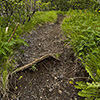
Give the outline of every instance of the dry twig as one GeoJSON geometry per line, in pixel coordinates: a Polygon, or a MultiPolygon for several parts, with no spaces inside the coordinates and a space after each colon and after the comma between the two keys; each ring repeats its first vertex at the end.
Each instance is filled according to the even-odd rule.
{"type": "Polygon", "coordinates": [[[14,71],[11,73],[13,74],[17,72],[22,71],[28,68],[34,64],[35,64],[47,58],[52,57],[57,60],[60,61],[59,58],[55,57],[54,54],[45,54],[45,55],[37,59],[36,59],[30,63],[23,66],[19,68],[18,68],[14,71]]]}
{"type": "Polygon", "coordinates": [[[10,42],[13,36],[14,35],[17,28],[19,24],[20,23],[17,23],[15,28],[13,32],[8,41],[8,44],[10,42]]]}

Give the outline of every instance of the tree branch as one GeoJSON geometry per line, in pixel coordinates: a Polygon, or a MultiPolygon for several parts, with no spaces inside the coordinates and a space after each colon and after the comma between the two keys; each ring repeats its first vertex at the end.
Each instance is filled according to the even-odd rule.
{"type": "Polygon", "coordinates": [[[8,44],[10,42],[17,28],[19,24],[18,22],[13,32],[8,41],[8,44]]]}
{"type": "Polygon", "coordinates": [[[23,66],[19,68],[18,68],[11,73],[13,74],[17,72],[23,71],[23,70],[27,69],[33,65],[41,61],[42,61],[47,58],[52,57],[58,61],[60,61],[59,58],[55,57],[54,54],[45,54],[45,55],[37,59],[36,59],[30,63],[23,66]]]}

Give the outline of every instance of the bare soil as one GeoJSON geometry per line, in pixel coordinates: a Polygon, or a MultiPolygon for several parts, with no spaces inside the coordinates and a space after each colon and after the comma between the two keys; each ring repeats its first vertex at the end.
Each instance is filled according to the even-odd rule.
{"type": "MultiPolygon", "coordinates": [[[[65,16],[59,15],[56,23],[49,23],[45,25],[41,25],[37,27],[29,33],[28,34],[24,34],[21,38],[26,40],[25,41],[29,44],[29,47],[25,46],[21,46],[20,50],[23,51],[24,49],[24,53],[21,52],[16,54],[16,68],[20,67],[31,62],[36,59],[38,59],[42,56],[49,53],[54,54],[58,59],[59,57],[59,61],[52,57],[49,57],[41,61],[35,65],[36,69],[35,72],[33,68],[29,68],[23,71],[17,73],[10,78],[9,87],[10,87],[9,96],[10,100],[83,100],[85,99],[77,95],[78,91],[80,91],[74,88],[75,82],[72,84],[69,83],[70,79],[70,78],[77,77],[83,77],[89,75],[87,74],[86,74],[85,70],[81,65],[78,60],[74,55],[75,55],[72,49],[69,45],[70,44],[66,41],[66,37],[63,34],[61,30],[61,23],[64,17],[65,16]]],[[[80,82],[82,79],[78,79],[80,82]]],[[[75,80],[76,82],[77,80],[77,79],[75,80]]],[[[4,100],[6,99],[1,99],[4,100]]]]}

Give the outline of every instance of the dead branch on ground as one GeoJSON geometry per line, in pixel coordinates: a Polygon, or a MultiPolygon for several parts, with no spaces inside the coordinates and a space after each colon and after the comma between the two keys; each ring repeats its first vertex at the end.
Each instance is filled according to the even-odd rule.
{"type": "Polygon", "coordinates": [[[39,62],[47,58],[52,57],[58,61],[60,61],[59,58],[58,58],[54,56],[56,54],[45,54],[45,55],[37,59],[36,59],[30,63],[23,66],[19,68],[18,68],[14,71],[11,73],[13,74],[17,72],[22,71],[26,69],[39,62]]]}

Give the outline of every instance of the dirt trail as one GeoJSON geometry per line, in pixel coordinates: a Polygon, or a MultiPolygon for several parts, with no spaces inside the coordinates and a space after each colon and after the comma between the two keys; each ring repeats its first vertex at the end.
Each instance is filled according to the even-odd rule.
{"type": "Polygon", "coordinates": [[[51,23],[47,25],[43,25],[42,27],[37,27],[35,32],[35,30],[33,30],[28,34],[23,35],[22,38],[23,40],[24,38],[29,45],[29,47],[23,46],[19,49],[24,50],[24,53],[22,54],[17,54],[18,57],[20,57],[19,60],[19,64],[25,65],[25,64],[29,63],[35,59],[40,57],[46,54],[53,53],[58,53],[63,52],[63,46],[65,38],[63,35],[64,34],[61,34],[60,24],[63,18],[64,17],[59,17],[60,22],[55,23],[57,24],[51,23]]]}
{"type": "Polygon", "coordinates": [[[61,23],[64,17],[59,15],[58,20],[56,23],[50,23],[46,25],[40,26],[37,27],[36,30],[32,30],[29,34],[25,34],[21,37],[26,40],[26,41],[29,45],[29,47],[23,46],[19,49],[24,50],[24,54],[18,53],[16,57],[19,59],[18,62],[17,67],[21,67],[21,66],[31,62],[32,61],[36,58],[38,58],[46,54],[51,53],[55,53],[58,58],[59,56],[60,61],[58,61],[55,59],[51,57],[44,60],[36,64],[36,66],[35,67],[39,70],[35,71],[35,72],[30,69],[25,70],[22,72],[20,72],[13,76],[10,83],[10,98],[12,98],[12,100],[83,100],[84,98],[79,97],[77,94],[78,90],[75,89],[73,85],[69,84],[69,78],[72,77],[80,76],[84,76],[84,69],[80,68],[79,65],[76,60],[77,60],[74,56],[74,54],[70,47],[69,47],[67,42],[66,45],[64,41],[66,40],[66,39],[62,33],[61,30],[61,23]],[[22,76],[21,80],[20,77],[20,76],[22,76]]]}

